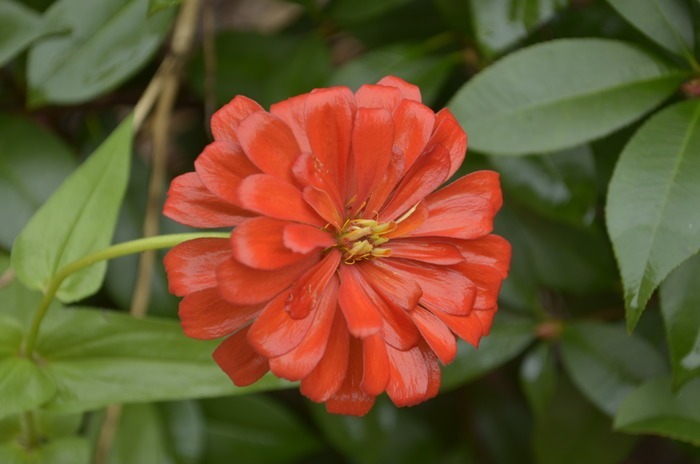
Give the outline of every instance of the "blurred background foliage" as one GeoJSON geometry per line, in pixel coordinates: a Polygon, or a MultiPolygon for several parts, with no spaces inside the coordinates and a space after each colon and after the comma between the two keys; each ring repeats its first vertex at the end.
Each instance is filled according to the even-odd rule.
{"type": "MultiPolygon", "coordinates": [[[[495,230],[513,243],[514,257],[492,333],[476,350],[462,343],[456,362],[444,369],[442,395],[411,409],[397,409],[384,397],[365,418],[333,416],[301,397],[295,389],[198,400],[126,404],[114,431],[104,463],[232,463],[569,463],[700,463],[700,363],[697,359],[700,321],[700,259],[696,255],[661,285],[661,299],[651,293],[665,275],[646,292],[652,298],[632,335],[624,325],[642,314],[627,301],[606,222],[605,207],[613,171],[630,138],[648,122],[644,114],[664,101],[673,103],[700,94],[695,86],[678,87],[699,74],[695,56],[699,39],[700,1],[686,0],[204,0],[194,46],[181,73],[182,83],[170,118],[166,170],[169,178],[187,171],[210,137],[207,123],[213,111],[240,93],[267,105],[320,86],[346,85],[354,89],[392,73],[420,86],[426,103],[435,109],[450,106],[469,133],[472,144],[459,175],[483,168],[500,171],[506,201],[495,230]],[[552,70],[553,56],[565,57],[560,67],[584,70],[550,85],[563,101],[572,90],[593,93],[603,86],[635,87],[625,98],[602,92],[556,114],[509,116],[507,101],[501,107],[488,100],[502,90],[536,95],[552,70]],[[581,122],[566,119],[578,111],[581,122]]],[[[101,143],[138,101],[170,47],[171,32],[180,4],[179,0],[0,0],[0,248],[8,253],[23,226],[65,178],[101,143]]],[[[66,407],[62,412],[41,412],[38,426],[50,443],[32,458],[12,456],[15,462],[77,463],[94,454],[103,433],[105,412],[66,407]]],[[[113,241],[121,242],[142,236],[152,167],[153,127],[149,119],[135,139],[130,180],[113,241]]],[[[81,303],[128,311],[138,274],[138,256],[111,260],[101,292],[81,303]]],[[[155,266],[150,277],[150,315],[177,318],[177,299],[168,294],[163,267],[155,266]]],[[[0,418],[0,442],[8,443],[20,432],[17,417],[0,418]]],[[[163,218],[160,232],[179,232],[187,229],[163,218]]],[[[700,161],[686,159],[688,169],[700,179],[700,161]]],[[[698,252],[696,245],[689,245],[682,261],[698,252]]],[[[700,150],[694,119],[693,145],[700,150]]],[[[178,398],[174,392],[156,399],[178,398]]]]}

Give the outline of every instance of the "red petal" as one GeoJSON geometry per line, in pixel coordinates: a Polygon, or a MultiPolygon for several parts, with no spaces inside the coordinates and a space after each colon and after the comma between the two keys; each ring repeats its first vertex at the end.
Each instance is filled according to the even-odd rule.
{"type": "Polygon", "coordinates": [[[435,126],[433,134],[427,145],[438,144],[444,147],[448,150],[450,157],[450,168],[447,178],[451,177],[459,168],[462,164],[464,159],[467,147],[467,135],[449,110],[446,108],[437,113],[435,126]]]}
{"type": "Polygon", "coordinates": [[[286,309],[290,316],[296,319],[305,318],[316,305],[319,298],[337,269],[340,262],[340,252],[337,250],[333,250],[325,256],[321,262],[314,266],[294,282],[290,290],[289,298],[286,304],[286,309]]]}
{"type": "Polygon", "coordinates": [[[256,269],[269,270],[279,269],[291,265],[303,259],[308,255],[294,252],[285,246],[283,238],[284,227],[290,223],[264,217],[259,217],[246,220],[234,230],[231,236],[231,244],[233,256],[241,263],[256,269]]]}
{"type": "Polygon", "coordinates": [[[370,284],[379,295],[401,308],[407,311],[411,311],[417,304],[423,293],[419,284],[413,276],[398,272],[381,260],[375,260],[363,263],[357,267],[364,275],[364,280],[370,284]]]}
{"type": "Polygon", "coordinates": [[[329,413],[362,416],[369,412],[374,404],[376,398],[367,394],[360,387],[363,376],[363,368],[362,345],[358,339],[352,338],[350,342],[349,363],[347,373],[343,383],[339,389],[325,402],[326,408],[329,413]]]}
{"type": "Polygon", "coordinates": [[[415,101],[409,100],[403,100],[396,109],[393,115],[396,127],[394,144],[404,152],[405,161],[404,170],[407,170],[411,166],[424,150],[431,136],[435,122],[435,114],[431,109],[424,105],[415,101]]]}
{"type": "Polygon", "coordinates": [[[451,330],[436,316],[432,313],[419,306],[409,314],[418,328],[422,336],[430,348],[437,356],[444,365],[451,363],[455,358],[457,351],[457,346],[455,337],[451,330]]]}
{"type": "Polygon", "coordinates": [[[316,367],[326,350],[333,321],[337,306],[337,293],[338,283],[334,278],[326,287],[313,314],[313,323],[299,345],[284,355],[270,359],[270,368],[275,375],[295,382],[305,377],[316,367]]]}
{"type": "Polygon", "coordinates": [[[344,319],[338,310],[334,317],[328,344],[325,352],[319,363],[309,375],[302,379],[300,392],[315,402],[324,402],[339,389],[345,377],[348,365],[349,347],[349,341],[350,337],[344,319]]]}
{"type": "Polygon", "coordinates": [[[251,115],[240,123],[237,132],[240,143],[245,152],[252,162],[263,172],[286,180],[291,183],[295,181],[292,172],[292,165],[301,152],[291,130],[282,120],[271,114],[264,112],[258,112],[251,115]]]}
{"type": "Polygon", "coordinates": [[[476,310],[483,310],[492,308],[496,306],[498,297],[503,279],[502,275],[495,267],[467,262],[464,262],[449,266],[464,275],[476,285],[476,295],[473,307],[476,310]]]}
{"type": "Polygon", "coordinates": [[[437,145],[419,157],[413,165],[409,168],[404,177],[397,187],[393,196],[388,203],[380,212],[382,222],[395,219],[415,205],[427,195],[438,187],[447,179],[450,161],[448,152],[441,146],[437,145]]]}
{"type": "Polygon", "coordinates": [[[336,178],[332,175],[327,166],[322,163],[316,156],[310,153],[302,153],[297,159],[292,168],[296,178],[302,185],[306,185],[308,190],[319,190],[325,195],[320,208],[316,205],[320,200],[312,201],[313,198],[305,198],[314,209],[323,217],[333,224],[335,215],[344,210],[344,205],[339,191],[336,178]]]}
{"type": "Polygon", "coordinates": [[[292,131],[298,144],[302,152],[309,152],[311,151],[306,132],[304,117],[304,108],[308,94],[303,94],[271,105],[270,112],[285,122],[292,131]]]}
{"type": "Polygon", "coordinates": [[[368,215],[378,215],[378,212],[385,203],[387,199],[401,179],[404,171],[404,166],[405,162],[404,155],[399,149],[394,149],[386,171],[378,184],[373,189],[365,207],[365,210],[368,215]]]}
{"type": "Polygon", "coordinates": [[[241,180],[248,175],[259,173],[258,169],[250,162],[239,146],[228,142],[215,141],[207,146],[195,161],[195,166],[197,174],[206,188],[219,197],[227,202],[239,205],[239,200],[237,190],[241,180]]]}
{"type": "Polygon", "coordinates": [[[380,335],[376,334],[363,339],[363,377],[360,386],[363,391],[370,395],[377,396],[382,393],[385,389],[389,379],[389,364],[386,345],[384,341],[380,335]]]}
{"type": "Polygon", "coordinates": [[[497,212],[502,205],[502,193],[500,185],[499,175],[497,172],[484,170],[473,172],[462,177],[443,188],[430,195],[427,199],[433,202],[438,202],[455,196],[470,195],[477,196],[485,199],[492,203],[497,212]]]}
{"type": "Polygon", "coordinates": [[[302,222],[323,226],[325,223],[303,199],[300,191],[287,181],[270,175],[259,174],[247,177],[241,182],[238,191],[241,203],[245,208],[263,215],[278,219],[302,222]]]}
{"type": "Polygon", "coordinates": [[[352,148],[350,164],[352,171],[351,197],[356,197],[356,208],[360,207],[385,174],[392,155],[394,132],[394,124],[390,113],[386,109],[372,108],[358,108],[355,119],[355,123],[352,134],[352,148]]]}
{"type": "Polygon", "coordinates": [[[284,268],[272,271],[253,269],[238,262],[232,258],[224,261],[217,267],[216,274],[221,294],[224,299],[235,304],[244,305],[253,305],[267,302],[286,289],[303,274],[305,270],[312,266],[318,261],[319,257],[313,255],[299,262],[284,268]]]}
{"type": "Polygon", "coordinates": [[[483,326],[480,322],[480,318],[476,313],[484,313],[488,311],[473,311],[465,316],[458,316],[450,314],[437,310],[430,311],[441,320],[459,337],[476,347],[484,334],[483,326]]]}
{"type": "Polygon", "coordinates": [[[288,298],[288,292],[283,292],[267,304],[250,328],[248,335],[248,340],[251,346],[259,353],[269,358],[280,356],[290,351],[299,345],[313,323],[313,316],[302,319],[292,319],[285,309],[285,304],[288,298]]]}
{"type": "Polygon", "coordinates": [[[497,312],[497,307],[489,310],[475,310],[474,314],[479,320],[482,326],[483,334],[485,337],[489,334],[492,326],[493,320],[497,312]]]}
{"type": "Polygon", "coordinates": [[[244,328],[228,338],[214,351],[213,358],[226,374],[230,377],[234,384],[240,387],[246,386],[254,383],[262,377],[269,369],[267,359],[257,354],[247,342],[247,328],[244,328]]]}
{"type": "Polygon", "coordinates": [[[400,351],[388,346],[387,348],[388,357],[390,366],[390,377],[387,385],[386,392],[395,405],[400,407],[405,406],[411,406],[421,402],[427,399],[426,394],[428,390],[429,382],[429,373],[424,356],[420,348],[416,347],[408,351],[400,351]]]}
{"type": "Polygon", "coordinates": [[[375,305],[375,303],[369,295],[364,287],[364,281],[358,276],[358,272],[354,265],[344,265],[339,268],[339,273],[341,282],[338,294],[338,302],[347,322],[348,329],[354,336],[362,338],[378,332],[382,329],[383,320],[375,305]]]}
{"type": "Polygon", "coordinates": [[[508,275],[511,256],[511,244],[501,237],[496,235],[487,235],[487,236],[471,240],[464,240],[434,237],[421,238],[420,240],[427,240],[441,242],[445,241],[457,247],[464,258],[468,262],[492,267],[498,271],[503,279],[508,275]]]}
{"type": "Polygon", "coordinates": [[[241,121],[252,113],[264,110],[258,103],[244,96],[239,95],[227,104],[214,113],[211,120],[211,129],[215,140],[237,142],[236,129],[241,121]]]}
{"type": "Polygon", "coordinates": [[[385,246],[391,249],[391,257],[409,259],[430,263],[444,265],[455,264],[464,261],[464,258],[457,247],[448,243],[430,242],[425,242],[419,239],[402,238],[401,239],[392,240],[385,246]]]}
{"type": "Polygon", "coordinates": [[[172,248],[165,256],[164,263],[168,278],[169,292],[175,295],[182,296],[209,288],[217,286],[216,270],[217,266],[231,257],[227,238],[200,238],[181,243],[172,248]]]}
{"type": "Polygon", "coordinates": [[[308,253],[318,248],[327,248],[335,245],[335,241],[332,236],[327,230],[303,224],[292,224],[288,223],[284,226],[283,233],[283,243],[286,248],[297,253],[308,253]]]}
{"type": "Polygon", "coordinates": [[[476,293],[476,287],[470,280],[461,273],[446,267],[411,261],[396,259],[386,260],[386,265],[401,275],[407,280],[413,278],[420,286],[423,293],[420,301],[430,309],[436,308],[451,314],[461,315],[468,314],[472,309],[476,293]]]}
{"type": "Polygon", "coordinates": [[[380,80],[377,84],[380,85],[394,87],[400,90],[402,98],[419,102],[421,101],[421,95],[419,87],[413,84],[407,82],[400,78],[393,76],[386,76],[380,80]]]}
{"type": "Polygon", "coordinates": [[[401,93],[397,88],[380,85],[365,84],[361,86],[355,94],[355,98],[358,108],[380,108],[393,111],[401,99],[401,93]]]}
{"type": "Polygon", "coordinates": [[[186,295],[179,305],[179,317],[185,334],[190,337],[201,339],[215,339],[237,331],[245,326],[258,315],[261,310],[261,306],[236,306],[222,299],[217,287],[202,290],[186,295]]]}
{"type": "Polygon", "coordinates": [[[340,192],[344,191],[345,168],[349,154],[352,128],[353,124],[353,109],[350,102],[354,100],[348,89],[332,88],[314,90],[307,98],[305,108],[305,124],[311,150],[327,168],[333,178],[337,180],[340,192]]]}
{"type": "Polygon", "coordinates": [[[330,224],[334,226],[339,230],[342,226],[343,220],[340,214],[343,208],[338,206],[331,195],[329,195],[327,191],[314,187],[306,187],[303,192],[302,196],[306,203],[312,207],[316,213],[330,224]]]}
{"type": "Polygon", "coordinates": [[[229,227],[237,225],[254,214],[225,201],[206,189],[199,177],[194,171],[177,177],[172,180],[163,210],[164,215],[180,223],[194,227],[202,228],[229,227]]]}
{"type": "Polygon", "coordinates": [[[489,201],[477,196],[470,195],[452,196],[438,202],[427,197],[426,202],[429,212],[429,218],[418,228],[408,235],[415,236],[428,236],[451,237],[465,239],[473,239],[482,237],[489,234],[493,228],[493,219],[496,212],[489,201]]]}
{"type": "Polygon", "coordinates": [[[384,235],[385,237],[390,239],[404,236],[412,232],[421,226],[429,217],[429,211],[423,200],[416,205],[414,210],[407,215],[402,216],[400,221],[396,222],[397,226],[396,229],[384,235]]]}

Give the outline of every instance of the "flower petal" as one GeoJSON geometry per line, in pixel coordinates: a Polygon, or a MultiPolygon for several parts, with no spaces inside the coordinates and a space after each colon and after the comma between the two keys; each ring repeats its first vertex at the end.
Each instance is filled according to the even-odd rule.
{"type": "Polygon", "coordinates": [[[423,293],[421,288],[416,279],[403,273],[399,273],[393,268],[387,265],[386,260],[375,260],[363,263],[357,267],[364,275],[364,280],[370,284],[378,294],[388,301],[407,311],[411,311],[417,304],[423,293]]]}
{"type": "Polygon", "coordinates": [[[465,316],[452,315],[436,309],[431,309],[431,312],[445,324],[459,337],[475,347],[477,347],[480,340],[484,334],[484,330],[480,321],[480,317],[476,313],[485,313],[489,311],[473,311],[465,316]]]}
{"type": "Polygon", "coordinates": [[[429,371],[423,354],[420,347],[417,346],[408,351],[400,351],[391,347],[387,347],[388,356],[390,368],[390,377],[387,385],[386,392],[394,404],[399,407],[406,406],[411,406],[428,399],[427,395],[429,384],[429,371]]]}
{"type": "Polygon", "coordinates": [[[424,201],[420,201],[417,205],[406,213],[396,222],[397,226],[396,229],[384,235],[386,238],[390,239],[404,236],[412,232],[421,226],[429,217],[429,211],[424,201]]]}
{"type": "Polygon", "coordinates": [[[329,281],[333,276],[340,262],[340,252],[336,249],[328,253],[319,263],[312,267],[300,277],[296,279],[290,289],[290,293],[285,308],[291,317],[296,319],[305,318],[316,305],[329,281]]]}
{"type": "Polygon", "coordinates": [[[269,369],[267,359],[257,354],[247,342],[247,328],[244,328],[228,338],[221,344],[217,348],[213,354],[213,358],[222,369],[231,379],[236,386],[243,387],[254,383],[261,378],[269,369]]]}
{"type": "Polygon", "coordinates": [[[265,111],[258,103],[244,96],[239,95],[214,113],[211,119],[211,130],[215,140],[220,141],[237,142],[236,129],[241,121],[251,114],[260,111],[265,111]]]}
{"type": "Polygon", "coordinates": [[[401,149],[404,154],[405,160],[404,170],[408,169],[422,153],[426,147],[432,133],[435,122],[435,113],[428,107],[418,102],[410,100],[403,100],[396,109],[393,115],[395,123],[395,136],[394,145],[401,149]]]}
{"type": "Polygon", "coordinates": [[[304,200],[300,191],[290,183],[280,178],[263,174],[248,176],[241,181],[238,192],[241,204],[247,209],[272,218],[306,223],[323,226],[325,223],[304,200]]]}
{"type": "Polygon", "coordinates": [[[340,213],[344,208],[338,206],[331,195],[329,195],[327,191],[311,186],[305,188],[302,194],[303,198],[310,207],[322,218],[330,224],[334,226],[339,230],[342,226],[343,220],[340,213]]]}
{"type": "Polygon", "coordinates": [[[375,303],[368,294],[364,286],[364,281],[359,277],[357,269],[352,265],[344,265],[339,268],[339,274],[341,283],[338,294],[338,302],[346,320],[348,329],[352,335],[362,338],[378,332],[382,329],[383,320],[375,305],[375,303]]]}
{"type": "Polygon", "coordinates": [[[190,172],[179,176],[172,180],[163,209],[164,215],[182,224],[200,228],[231,227],[239,224],[254,214],[230,203],[224,201],[205,187],[196,172],[190,172]]]}
{"type": "Polygon", "coordinates": [[[250,327],[248,334],[248,341],[255,351],[269,358],[277,357],[287,353],[299,345],[311,326],[314,318],[310,316],[303,319],[292,319],[285,310],[285,306],[289,293],[283,292],[267,304],[257,318],[250,327]]]}
{"type": "Polygon", "coordinates": [[[475,310],[474,314],[479,320],[482,326],[483,336],[489,335],[492,326],[493,320],[497,312],[497,307],[489,310],[475,310]]]}
{"type": "Polygon", "coordinates": [[[438,144],[444,147],[448,150],[450,159],[450,168],[447,178],[451,177],[459,168],[462,164],[465,157],[467,146],[467,135],[449,110],[446,108],[436,113],[436,120],[433,134],[427,145],[438,144]]]}
{"type": "Polygon", "coordinates": [[[464,261],[464,258],[457,247],[448,243],[430,242],[425,242],[418,239],[405,238],[393,240],[386,246],[391,249],[391,257],[408,259],[435,264],[444,265],[455,264],[464,261]]]}
{"type": "Polygon", "coordinates": [[[223,261],[216,269],[216,275],[221,294],[224,299],[232,303],[242,305],[253,305],[267,302],[286,289],[303,274],[305,270],[312,266],[318,261],[319,257],[312,255],[305,259],[287,267],[271,271],[255,269],[244,265],[232,258],[223,261]]]}
{"type": "Polygon", "coordinates": [[[237,129],[237,133],[241,146],[251,161],[264,173],[285,179],[291,183],[295,181],[292,172],[292,166],[301,152],[292,131],[281,119],[267,112],[258,112],[252,114],[242,121],[237,129]]]}
{"type": "Polygon", "coordinates": [[[302,341],[297,346],[287,353],[269,360],[271,371],[278,377],[293,381],[299,380],[305,377],[316,367],[326,350],[337,305],[337,290],[338,286],[337,279],[332,279],[326,287],[313,314],[313,322],[302,341]]]}
{"type": "Polygon", "coordinates": [[[370,395],[377,396],[385,390],[389,379],[389,363],[386,345],[382,337],[378,333],[363,339],[363,374],[362,381],[360,385],[361,389],[370,395]]]}
{"type": "Polygon", "coordinates": [[[380,80],[377,84],[385,86],[394,87],[400,90],[402,98],[419,102],[421,102],[421,93],[419,87],[413,84],[411,84],[400,78],[393,76],[386,76],[380,80]]]}
{"type": "Polygon", "coordinates": [[[216,269],[221,263],[228,260],[231,256],[227,238],[200,238],[180,243],[171,249],[164,258],[164,264],[168,279],[169,292],[177,296],[182,296],[209,288],[217,286],[216,269]]]}
{"type": "Polygon", "coordinates": [[[482,310],[494,308],[496,306],[498,297],[503,279],[501,274],[495,267],[479,264],[475,264],[467,261],[450,266],[451,268],[461,273],[476,285],[476,295],[473,306],[474,310],[482,310]]]}
{"type": "Polygon", "coordinates": [[[494,210],[498,211],[502,205],[502,191],[500,185],[500,176],[497,172],[485,170],[470,173],[460,178],[441,189],[429,195],[427,199],[431,202],[438,202],[451,197],[471,195],[480,197],[486,199],[494,206],[494,210]]]}
{"type": "Polygon", "coordinates": [[[487,236],[473,240],[457,240],[450,242],[457,246],[465,260],[471,263],[490,266],[497,270],[503,278],[507,277],[511,260],[511,244],[501,237],[496,235],[489,235],[487,236]]]}
{"type": "Polygon", "coordinates": [[[327,248],[335,245],[335,241],[332,236],[327,230],[303,224],[286,223],[283,230],[283,243],[285,247],[294,252],[305,254],[319,248],[327,248]]]}
{"type": "Polygon", "coordinates": [[[392,112],[401,99],[401,93],[398,88],[381,85],[366,84],[361,86],[355,94],[355,98],[358,109],[363,108],[381,108],[392,112]]]}
{"type": "Polygon", "coordinates": [[[392,151],[392,155],[386,170],[381,179],[373,189],[365,207],[365,215],[378,216],[378,212],[384,204],[402,177],[404,170],[405,161],[403,152],[399,149],[395,147],[392,151]]]}
{"type": "Polygon", "coordinates": [[[294,252],[285,246],[283,236],[285,226],[290,223],[265,217],[250,218],[238,226],[231,234],[231,247],[233,256],[241,263],[256,269],[267,270],[279,269],[295,263],[305,258],[306,254],[294,252]]]}
{"type": "Polygon", "coordinates": [[[207,146],[195,161],[196,173],[206,188],[220,198],[235,205],[239,205],[239,200],[237,190],[241,180],[249,175],[261,172],[250,161],[238,145],[227,142],[215,141],[207,146]]]}
{"type": "Polygon", "coordinates": [[[395,219],[415,205],[440,185],[447,179],[450,163],[449,155],[446,149],[439,145],[435,145],[428,151],[419,157],[406,173],[404,177],[397,187],[392,197],[379,213],[382,222],[395,219]]]}
{"type": "Polygon", "coordinates": [[[325,403],[326,408],[329,413],[350,415],[357,416],[363,416],[371,409],[375,401],[375,397],[367,394],[360,387],[363,377],[363,367],[362,342],[354,337],[350,339],[349,363],[346,375],[342,385],[325,403]]]}
{"type": "Polygon", "coordinates": [[[451,330],[436,316],[422,307],[418,306],[410,315],[420,332],[423,338],[431,349],[437,356],[444,365],[450,364],[455,358],[457,351],[457,345],[455,337],[451,330]]]}
{"type": "Polygon", "coordinates": [[[292,131],[299,147],[302,152],[310,152],[311,150],[306,132],[304,112],[305,105],[308,94],[303,94],[271,105],[270,112],[285,122],[292,131]]]}
{"type": "Polygon", "coordinates": [[[304,197],[307,201],[322,217],[326,218],[329,222],[334,223],[332,218],[344,210],[344,204],[338,189],[337,181],[332,175],[327,166],[322,163],[316,156],[310,153],[302,153],[295,162],[292,168],[296,179],[303,185],[308,186],[303,190],[319,190],[326,196],[323,200],[324,205],[320,209],[317,205],[318,201],[311,201],[312,199],[304,197]],[[324,213],[325,209],[329,212],[324,213]]]}
{"type": "Polygon", "coordinates": [[[301,393],[316,402],[324,402],[339,389],[346,375],[349,358],[349,342],[350,336],[340,310],[336,310],[334,317],[328,344],[325,352],[319,363],[309,375],[302,379],[300,389],[301,393]]]}
{"type": "Polygon", "coordinates": [[[212,339],[219,338],[237,331],[245,326],[261,312],[261,306],[240,306],[234,305],[222,299],[218,288],[214,287],[187,294],[179,304],[179,316],[184,333],[190,337],[200,339],[212,339]]]}
{"type": "Polygon", "coordinates": [[[436,201],[426,198],[429,215],[428,219],[417,229],[409,233],[410,236],[428,236],[451,237],[463,239],[473,239],[482,237],[489,234],[493,228],[493,220],[495,213],[493,206],[489,201],[477,196],[469,195],[462,195],[449,197],[440,201],[436,201]]]}

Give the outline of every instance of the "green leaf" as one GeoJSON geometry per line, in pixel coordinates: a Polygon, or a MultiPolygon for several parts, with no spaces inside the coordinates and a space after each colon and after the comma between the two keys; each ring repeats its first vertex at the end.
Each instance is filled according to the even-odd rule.
{"type": "Polygon", "coordinates": [[[4,464],[88,464],[90,461],[90,454],[89,443],[85,439],[78,437],[68,437],[50,441],[41,445],[38,449],[31,452],[26,452],[18,443],[0,444],[0,461],[4,464]]]}
{"type": "Polygon", "coordinates": [[[82,0],[58,0],[45,13],[46,20],[54,24],[59,24],[70,30],[69,34],[45,39],[33,45],[28,58],[29,105],[36,106],[50,102],[64,104],[83,102],[112,89],[139,70],[154,54],[168,31],[173,15],[173,10],[163,11],[148,17],[149,0],[107,0],[86,3],[82,0]]]}
{"type": "Polygon", "coordinates": [[[532,46],[509,55],[488,68],[466,83],[450,101],[449,106],[470,137],[470,147],[478,151],[506,155],[518,155],[554,151],[572,147],[599,138],[620,128],[640,117],[667,98],[686,77],[685,73],[672,69],[652,56],[633,46],[618,41],[595,39],[565,39],[532,46]]]}
{"type": "Polygon", "coordinates": [[[247,396],[205,400],[200,403],[206,422],[206,441],[203,464],[216,464],[230,461],[233,456],[237,462],[266,464],[302,462],[303,458],[316,452],[322,446],[319,441],[296,416],[276,402],[260,396],[247,396]]]}
{"type": "Polygon", "coordinates": [[[643,33],[653,40],[670,51],[684,57],[692,56],[694,45],[694,35],[691,11],[683,0],[607,0],[618,13],[643,33]]]}
{"type": "Polygon", "coordinates": [[[679,391],[674,393],[671,379],[664,377],[647,382],[629,395],[621,405],[614,422],[615,429],[628,433],[661,435],[700,446],[700,379],[695,379],[689,382],[679,391]]]}
{"type": "MultiPolygon", "coordinates": [[[[36,409],[33,412],[37,434],[47,439],[61,438],[73,436],[79,432],[83,419],[81,414],[73,414],[67,415],[54,413],[36,409]]],[[[0,420],[0,443],[17,440],[22,435],[22,419],[20,415],[13,415],[0,420]]]]}
{"type": "Polygon", "coordinates": [[[661,309],[665,323],[673,375],[674,387],[679,387],[693,378],[700,376],[700,310],[700,285],[700,254],[684,263],[670,274],[661,286],[660,290],[661,300],[661,309]]]}
{"type": "Polygon", "coordinates": [[[676,104],[651,117],[635,134],[622,152],[610,184],[606,211],[608,230],[620,268],[624,288],[628,330],[634,328],[652,293],[673,269],[700,250],[700,210],[697,206],[697,200],[700,196],[700,119],[700,101],[695,100],[676,104]]]}
{"type": "Polygon", "coordinates": [[[49,400],[56,392],[56,385],[51,377],[33,362],[16,356],[0,357],[0,418],[35,408],[49,400]]]}
{"type": "Polygon", "coordinates": [[[537,422],[533,438],[535,461],[539,464],[617,464],[624,461],[636,442],[636,438],[611,431],[610,419],[598,411],[582,398],[568,382],[561,381],[551,404],[546,413],[537,422]]]}
{"type": "Polygon", "coordinates": [[[557,389],[557,379],[558,375],[557,370],[556,359],[551,346],[549,343],[541,343],[527,353],[520,367],[520,382],[526,397],[536,417],[541,417],[547,410],[557,389]]]}
{"type": "Polygon", "coordinates": [[[523,204],[534,211],[546,217],[576,225],[589,225],[593,220],[595,213],[597,190],[595,175],[595,162],[591,150],[585,145],[580,147],[549,155],[518,157],[506,157],[492,156],[488,160],[500,174],[503,188],[512,195],[512,200],[523,204]]]}
{"type": "Polygon", "coordinates": [[[326,12],[333,19],[344,24],[370,21],[398,7],[411,2],[411,0],[385,0],[381,1],[371,0],[334,0],[326,12]]]}
{"type": "Polygon", "coordinates": [[[149,0],[149,7],[148,11],[150,15],[158,12],[162,10],[177,6],[183,1],[181,0],[149,0]]]}
{"type": "MultiPolygon", "coordinates": [[[[78,168],[37,212],[17,238],[12,253],[12,263],[20,281],[30,288],[44,290],[51,278],[63,267],[75,260],[109,245],[128,179],[132,136],[131,117],[123,122],[83,165],[78,168]]],[[[90,295],[100,288],[107,265],[103,262],[72,275],[65,280],[57,293],[57,298],[64,302],[72,302],[90,295]]]]}
{"type": "Polygon", "coordinates": [[[482,375],[508,361],[523,351],[528,344],[533,340],[535,325],[532,321],[518,317],[513,317],[503,313],[497,315],[490,334],[481,340],[477,350],[472,346],[460,341],[458,353],[454,361],[443,369],[442,378],[442,391],[450,390],[466,383],[482,375]]]}
{"type": "Polygon", "coordinates": [[[24,5],[13,0],[2,0],[0,3],[0,68],[17,55],[23,51],[33,42],[44,35],[54,32],[56,32],[57,28],[49,26],[48,22],[42,20],[41,16],[33,10],[24,5]]]}
{"type": "Polygon", "coordinates": [[[64,142],[29,119],[4,114],[0,114],[0,138],[3,142],[3,151],[0,160],[0,199],[0,217],[6,218],[0,222],[0,246],[10,249],[15,238],[37,209],[48,199],[50,195],[76,167],[75,158],[64,142]]]}
{"type": "Polygon", "coordinates": [[[644,381],[664,373],[666,369],[662,359],[653,347],[640,337],[627,334],[622,327],[606,325],[598,323],[574,323],[566,326],[562,339],[562,349],[564,366],[574,382],[586,397],[607,414],[614,415],[621,403],[628,394],[644,381]]]}

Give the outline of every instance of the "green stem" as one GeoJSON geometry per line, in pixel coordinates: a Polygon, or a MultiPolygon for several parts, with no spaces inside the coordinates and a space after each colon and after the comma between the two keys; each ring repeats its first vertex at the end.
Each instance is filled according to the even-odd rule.
{"type": "Polygon", "coordinates": [[[22,433],[21,438],[23,447],[28,450],[35,448],[39,443],[39,437],[38,437],[35,423],[34,414],[32,411],[26,411],[20,414],[20,420],[22,433]]]}
{"type": "Polygon", "coordinates": [[[50,281],[42,299],[34,315],[22,352],[26,358],[32,359],[41,324],[56,293],[65,279],[72,274],[102,261],[150,250],[169,248],[185,241],[200,238],[228,238],[230,233],[223,233],[211,232],[207,233],[190,233],[163,235],[139,239],[114,245],[83,257],[67,265],[59,270],[50,281]]]}

